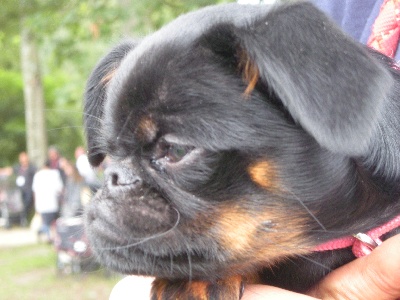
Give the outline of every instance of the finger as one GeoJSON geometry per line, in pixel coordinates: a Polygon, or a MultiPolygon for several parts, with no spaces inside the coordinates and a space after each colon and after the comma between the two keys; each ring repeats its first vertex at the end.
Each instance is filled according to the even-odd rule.
{"type": "Polygon", "coordinates": [[[139,300],[149,300],[150,296],[151,284],[154,278],[149,277],[131,276],[127,276],[118,282],[114,287],[110,295],[109,300],[132,300],[133,298],[139,300]]]}
{"type": "Polygon", "coordinates": [[[387,240],[373,251],[370,255],[358,259],[336,270],[330,274],[317,285],[308,295],[325,299],[369,299],[392,300],[400,298],[400,234],[387,240]]]}
{"type": "Polygon", "coordinates": [[[281,289],[276,287],[261,285],[250,285],[246,287],[242,300],[263,300],[267,299],[276,300],[316,300],[316,298],[304,295],[281,289]]]}
{"type": "MultiPolygon", "coordinates": [[[[151,283],[154,278],[134,276],[127,276],[118,282],[113,289],[109,298],[109,300],[125,300],[132,299],[132,295],[135,295],[135,299],[142,300],[148,300],[150,296],[151,283]]],[[[315,300],[315,298],[280,289],[275,287],[262,285],[248,285],[241,300],[263,300],[267,299],[276,300],[315,300]]]]}

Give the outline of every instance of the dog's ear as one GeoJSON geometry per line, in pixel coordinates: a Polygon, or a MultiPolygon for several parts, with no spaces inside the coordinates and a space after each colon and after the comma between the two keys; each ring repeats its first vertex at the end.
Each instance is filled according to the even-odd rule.
{"type": "Polygon", "coordinates": [[[98,64],[94,69],[88,80],[85,93],[84,110],[84,124],[87,138],[88,156],[91,165],[97,166],[102,162],[106,155],[103,145],[101,134],[101,129],[104,122],[103,117],[103,111],[107,95],[107,87],[109,82],[118,68],[124,57],[135,47],[135,43],[132,41],[125,41],[110,51],[98,64]]]}
{"type": "Polygon", "coordinates": [[[224,40],[239,49],[241,57],[244,52],[247,59],[246,63],[241,62],[249,85],[246,92],[250,92],[258,80],[268,86],[281,100],[295,120],[324,147],[333,152],[348,155],[361,155],[366,153],[370,140],[377,125],[384,101],[388,94],[393,81],[391,76],[380,63],[371,56],[367,50],[345,34],[329,19],[321,12],[309,3],[298,3],[273,8],[253,21],[243,26],[224,24],[215,27],[205,34],[209,43],[213,43],[216,51],[222,53],[224,40]]]}

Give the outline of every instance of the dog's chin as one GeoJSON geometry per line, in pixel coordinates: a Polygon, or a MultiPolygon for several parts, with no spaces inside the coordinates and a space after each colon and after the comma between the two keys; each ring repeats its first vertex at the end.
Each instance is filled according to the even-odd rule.
{"type": "Polygon", "coordinates": [[[115,245],[115,247],[110,247],[106,250],[96,251],[98,257],[103,264],[108,268],[124,274],[151,276],[174,279],[185,279],[189,278],[198,279],[208,279],[214,276],[216,278],[223,277],[223,273],[215,269],[215,265],[208,261],[203,257],[199,255],[186,253],[176,254],[171,253],[166,255],[159,255],[150,251],[145,250],[140,247],[126,247],[115,245]],[[212,275],[208,275],[210,271],[212,275]]]}
{"type": "Polygon", "coordinates": [[[92,249],[103,265],[120,273],[146,275],[173,278],[186,278],[190,276],[201,278],[208,276],[210,271],[220,273],[218,269],[219,261],[224,260],[223,255],[217,250],[217,246],[211,242],[201,245],[194,243],[192,238],[188,237],[180,218],[179,212],[160,196],[150,191],[146,197],[131,195],[124,197],[122,192],[118,198],[110,197],[105,190],[98,192],[86,209],[86,229],[92,249]]]}

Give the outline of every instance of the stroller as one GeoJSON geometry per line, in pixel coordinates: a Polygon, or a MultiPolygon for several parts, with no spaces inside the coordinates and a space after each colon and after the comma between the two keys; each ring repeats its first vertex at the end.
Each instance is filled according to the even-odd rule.
{"type": "Polygon", "coordinates": [[[54,244],[57,254],[57,270],[58,274],[76,274],[81,273],[84,271],[95,271],[99,266],[94,257],[88,243],[84,230],[84,224],[82,216],[77,216],[79,217],[59,218],[55,221],[54,228],[54,244]]]}
{"type": "Polygon", "coordinates": [[[9,228],[14,221],[19,219],[20,223],[22,223],[24,214],[24,207],[21,190],[15,186],[11,182],[10,178],[0,177],[0,208],[1,212],[2,224],[4,227],[9,228]]]}

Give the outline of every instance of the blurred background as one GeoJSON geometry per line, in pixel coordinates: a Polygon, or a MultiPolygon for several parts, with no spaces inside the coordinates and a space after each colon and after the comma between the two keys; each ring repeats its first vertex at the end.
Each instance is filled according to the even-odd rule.
{"type": "MultiPolygon", "coordinates": [[[[125,37],[140,38],[156,30],[182,13],[197,9],[203,6],[220,3],[235,2],[227,0],[158,0],[146,1],[112,0],[7,0],[2,2],[0,13],[0,209],[0,299],[107,299],[112,287],[121,277],[97,265],[93,261],[84,236],[80,215],[82,208],[92,192],[96,190],[98,182],[92,182],[85,171],[84,133],[82,127],[82,98],[86,80],[96,63],[112,46],[125,37]],[[32,177],[44,164],[47,159],[53,161],[49,168],[60,171],[63,187],[58,214],[63,217],[52,223],[51,236],[40,230],[40,214],[36,213],[29,190],[32,186],[32,177]],[[79,205],[72,202],[73,197],[79,198],[79,205]]],[[[241,0],[241,4],[263,4],[275,1],[241,0]]],[[[95,171],[97,181],[101,180],[102,168],[95,171]]]]}

